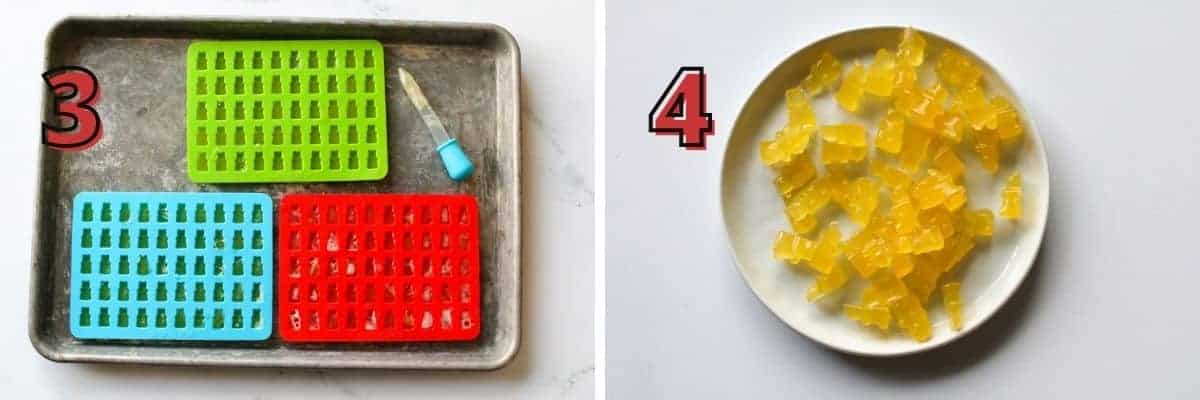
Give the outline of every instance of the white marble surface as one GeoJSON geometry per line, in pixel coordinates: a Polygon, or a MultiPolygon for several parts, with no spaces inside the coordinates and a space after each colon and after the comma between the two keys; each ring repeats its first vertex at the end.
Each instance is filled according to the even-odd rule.
{"type": "Polygon", "coordinates": [[[748,399],[1117,398],[1199,398],[1200,314],[1195,309],[1197,266],[1195,225],[1200,224],[1200,156],[1195,92],[1200,88],[1200,58],[1192,43],[1200,34],[1196,2],[1155,2],[1153,7],[1129,1],[756,1],[607,1],[607,265],[607,394],[612,398],[748,399]],[[1037,264],[1015,298],[979,330],[941,350],[903,359],[875,360],[834,353],[788,329],[761,304],[743,282],[731,260],[717,207],[720,154],[740,106],[761,78],[782,59],[809,42],[844,29],[879,24],[920,26],[958,41],[992,62],[1022,96],[1045,140],[1051,171],[1049,225],[1037,264]],[[684,152],[674,146],[674,139],[646,133],[646,114],[680,65],[707,66],[709,107],[716,120],[717,137],[708,152],[684,152]]]}
{"type": "Polygon", "coordinates": [[[0,274],[0,318],[8,326],[0,332],[0,384],[8,398],[119,399],[155,398],[364,399],[376,398],[457,399],[536,399],[591,398],[593,394],[593,134],[593,6],[590,1],[568,2],[545,0],[514,2],[447,0],[418,2],[352,1],[293,2],[285,1],[105,1],[67,0],[54,3],[5,1],[0,14],[0,52],[6,60],[0,64],[0,85],[7,93],[0,97],[0,125],[6,128],[0,139],[0,180],[11,186],[2,203],[12,219],[0,233],[0,248],[7,274],[0,274]],[[55,21],[67,14],[208,15],[346,17],[494,22],[512,31],[522,51],[524,245],[522,347],[514,362],[500,371],[478,373],[432,373],[380,371],[302,371],[275,369],[207,369],[57,364],[45,360],[31,348],[26,330],[34,172],[41,102],[44,36],[55,21]]]}

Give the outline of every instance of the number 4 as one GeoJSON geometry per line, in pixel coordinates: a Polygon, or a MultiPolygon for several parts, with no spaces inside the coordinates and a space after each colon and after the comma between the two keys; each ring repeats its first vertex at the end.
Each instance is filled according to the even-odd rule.
{"type": "Polygon", "coordinates": [[[691,150],[702,150],[706,148],[706,137],[713,135],[714,125],[711,113],[707,112],[706,103],[706,77],[703,67],[681,67],[663,93],[649,114],[649,131],[661,135],[678,135],[680,147],[691,150]]]}

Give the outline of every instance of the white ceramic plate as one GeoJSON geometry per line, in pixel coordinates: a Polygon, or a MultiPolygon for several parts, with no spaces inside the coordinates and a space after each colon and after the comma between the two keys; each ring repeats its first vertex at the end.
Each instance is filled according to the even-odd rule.
{"type": "MultiPolygon", "coordinates": [[[[995,177],[983,170],[973,152],[963,146],[957,151],[968,167],[965,181],[970,195],[969,208],[986,207],[998,212],[1004,178],[1019,170],[1023,179],[1023,217],[1018,223],[997,217],[993,239],[979,244],[960,268],[964,306],[964,327],[959,333],[952,330],[938,300],[930,301],[930,317],[935,329],[932,339],[920,343],[895,330],[888,336],[861,327],[841,314],[841,303],[856,302],[860,287],[852,286],[815,304],[807,302],[804,295],[813,282],[813,275],[772,259],[772,243],[778,231],[789,229],[782,202],[773,187],[774,172],[759,162],[758,142],[772,137],[786,122],[785,89],[796,86],[824,51],[829,51],[841,61],[845,72],[856,58],[866,65],[878,48],[895,49],[903,27],[871,27],[840,33],[815,42],[791,55],[767,75],[742,107],[724,152],[721,179],[721,207],[728,238],[740,273],[759,299],[789,326],[813,340],[840,351],[867,356],[895,356],[915,353],[944,345],[976,329],[1012,296],[1034,263],[1044,230],[1048,207],[1048,170],[1044,148],[1037,130],[1013,90],[988,63],[964,47],[932,33],[923,32],[928,44],[922,78],[932,79],[929,65],[944,48],[953,48],[973,58],[984,70],[985,84],[989,94],[1003,94],[1011,100],[1025,121],[1025,140],[1018,151],[1007,152],[995,177]]],[[[884,107],[880,106],[860,117],[852,117],[837,107],[830,93],[824,92],[812,102],[820,124],[850,121],[866,124],[873,138],[884,107]]],[[[858,227],[841,217],[843,237],[857,231],[858,227]]]]}

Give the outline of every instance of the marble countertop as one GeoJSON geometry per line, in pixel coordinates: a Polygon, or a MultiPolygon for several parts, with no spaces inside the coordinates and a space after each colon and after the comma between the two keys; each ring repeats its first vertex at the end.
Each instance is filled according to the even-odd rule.
{"type": "Polygon", "coordinates": [[[199,2],[105,1],[68,0],[51,3],[27,3],[7,6],[2,18],[4,64],[0,62],[0,81],[9,94],[0,98],[0,126],[14,128],[0,139],[0,178],[14,188],[1,204],[16,215],[27,215],[33,207],[38,122],[43,86],[41,79],[45,36],[54,22],[66,15],[150,15],[275,16],[492,22],[508,29],[517,39],[522,55],[523,213],[523,264],[522,339],[519,355],[504,369],[488,372],[432,372],[195,368],[60,364],[46,361],[30,346],[26,329],[32,218],[21,217],[0,233],[0,245],[10,273],[0,275],[0,315],[10,328],[0,330],[0,355],[9,363],[0,370],[0,385],[16,398],[204,398],[213,397],[267,399],[321,398],[326,399],[416,398],[425,399],[536,399],[591,398],[593,391],[593,134],[593,4],[532,0],[518,3],[458,0],[429,2],[341,1],[282,1],[260,0],[199,2]]]}

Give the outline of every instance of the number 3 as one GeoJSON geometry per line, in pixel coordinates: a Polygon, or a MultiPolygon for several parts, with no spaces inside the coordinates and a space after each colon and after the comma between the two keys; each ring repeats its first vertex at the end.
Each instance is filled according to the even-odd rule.
{"type": "Polygon", "coordinates": [[[59,126],[42,123],[42,143],[57,150],[78,151],[86,149],[97,143],[102,135],[102,127],[99,115],[92,106],[98,99],[100,88],[95,75],[85,68],[76,66],[65,66],[52,69],[44,73],[42,77],[54,95],[54,114],[59,126]]]}

